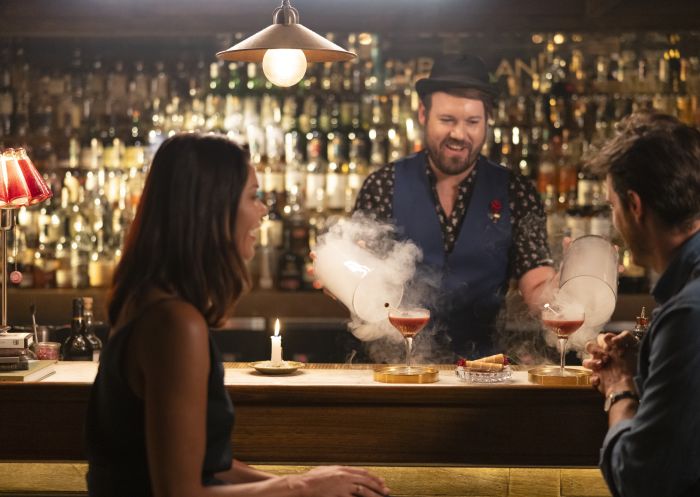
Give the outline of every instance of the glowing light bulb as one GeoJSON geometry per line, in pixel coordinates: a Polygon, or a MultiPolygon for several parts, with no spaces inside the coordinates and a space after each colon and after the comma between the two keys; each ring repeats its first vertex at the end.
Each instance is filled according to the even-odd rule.
{"type": "Polygon", "coordinates": [[[278,86],[286,87],[291,86],[299,82],[304,75],[307,67],[307,62],[303,51],[296,49],[268,49],[265,54],[262,62],[263,72],[269,81],[278,86]]]}

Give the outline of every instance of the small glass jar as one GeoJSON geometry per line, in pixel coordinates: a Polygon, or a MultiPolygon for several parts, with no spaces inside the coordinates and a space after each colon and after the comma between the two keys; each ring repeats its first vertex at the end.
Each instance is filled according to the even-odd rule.
{"type": "Polygon", "coordinates": [[[39,360],[59,360],[61,344],[57,342],[38,342],[36,346],[36,355],[39,360]]]}

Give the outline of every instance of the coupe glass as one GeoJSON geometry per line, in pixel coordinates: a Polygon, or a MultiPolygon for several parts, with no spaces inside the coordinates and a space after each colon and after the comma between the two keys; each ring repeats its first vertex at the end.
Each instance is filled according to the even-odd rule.
{"type": "Polygon", "coordinates": [[[406,365],[404,374],[411,374],[414,370],[418,371],[419,368],[412,368],[412,346],[413,338],[423,329],[430,319],[430,310],[423,308],[390,308],[388,315],[389,321],[404,337],[406,348],[406,365]]]}
{"type": "Polygon", "coordinates": [[[557,335],[560,351],[560,365],[559,376],[566,376],[565,361],[566,346],[568,341],[569,336],[579,329],[583,324],[585,320],[585,314],[582,306],[573,306],[569,308],[558,307],[545,304],[542,314],[542,318],[543,324],[553,331],[557,335]]]}

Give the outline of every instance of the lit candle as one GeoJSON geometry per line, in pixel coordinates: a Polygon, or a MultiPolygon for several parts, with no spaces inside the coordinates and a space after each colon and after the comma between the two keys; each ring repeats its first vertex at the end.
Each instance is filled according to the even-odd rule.
{"type": "Polygon", "coordinates": [[[283,361],[282,360],[282,351],[280,331],[280,323],[278,318],[275,322],[274,332],[274,336],[271,336],[271,366],[281,366],[283,361]]]}

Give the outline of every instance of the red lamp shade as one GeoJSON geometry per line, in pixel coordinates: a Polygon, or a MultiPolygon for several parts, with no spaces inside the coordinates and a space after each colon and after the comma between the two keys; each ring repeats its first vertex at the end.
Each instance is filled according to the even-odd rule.
{"type": "Polygon", "coordinates": [[[7,149],[0,157],[0,208],[17,208],[36,204],[52,197],[51,191],[41,175],[35,168],[24,149],[7,149]]]}

